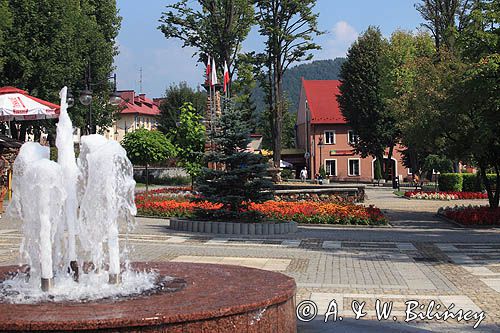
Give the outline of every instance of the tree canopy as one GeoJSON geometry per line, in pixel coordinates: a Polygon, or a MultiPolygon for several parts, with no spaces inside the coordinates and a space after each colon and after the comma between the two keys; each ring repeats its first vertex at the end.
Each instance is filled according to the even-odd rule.
{"type": "Polygon", "coordinates": [[[202,122],[203,117],[197,112],[191,103],[185,103],[180,109],[180,117],[178,126],[171,129],[168,136],[170,137],[176,149],[176,154],[181,166],[185,168],[193,180],[198,175],[202,167],[206,140],[206,129],[202,122]]]}
{"type": "Polygon", "coordinates": [[[354,149],[364,157],[371,155],[379,160],[383,160],[386,149],[389,149],[388,159],[391,160],[392,152],[399,139],[399,131],[395,115],[385,102],[387,95],[383,85],[387,69],[384,65],[386,60],[385,53],[388,47],[388,42],[383,38],[379,29],[374,27],[370,27],[353,44],[348,51],[347,59],[342,66],[341,73],[341,79],[340,94],[337,98],[342,113],[359,138],[353,145],[354,149]]]}
{"type": "Polygon", "coordinates": [[[175,146],[168,140],[164,134],[156,130],[151,131],[145,128],[141,128],[127,133],[121,143],[121,144],[126,151],[128,157],[133,164],[146,167],[146,192],[148,188],[149,178],[148,169],[149,165],[161,162],[167,159],[175,156],[175,146]]]}
{"type": "Polygon", "coordinates": [[[283,76],[291,64],[301,61],[309,60],[313,58],[311,51],[320,49],[320,46],[312,41],[313,37],[322,34],[317,25],[318,14],[312,12],[317,0],[291,0],[287,1],[273,0],[256,0],[256,20],[259,26],[259,32],[265,39],[265,51],[256,57],[258,66],[261,70],[260,76],[262,84],[266,94],[266,103],[270,113],[269,119],[271,124],[273,147],[273,161],[276,168],[280,167],[282,143],[283,121],[283,113],[286,106],[283,91],[283,76]]]}
{"type": "Polygon", "coordinates": [[[246,38],[254,21],[254,11],[252,1],[244,0],[198,0],[196,9],[186,0],[182,0],[172,5],[168,5],[160,20],[161,24],[159,28],[167,38],[175,38],[183,41],[183,47],[194,47],[200,62],[206,63],[208,55],[213,56],[218,66],[222,66],[227,61],[231,80],[234,73],[234,68],[238,68],[236,61],[242,43],[246,38]]]}
{"type": "MultiPolygon", "coordinates": [[[[76,93],[85,88],[85,72],[90,62],[92,81],[103,83],[92,87],[94,94],[93,112],[94,124],[104,128],[111,124],[115,109],[105,105],[111,88],[107,80],[113,69],[113,59],[117,52],[115,41],[121,22],[115,0],[87,0],[77,1],[55,0],[9,0],[9,7],[12,14],[12,23],[6,30],[4,37],[5,44],[0,51],[1,55],[5,60],[0,81],[1,85],[11,85],[25,90],[37,97],[58,103],[60,90],[65,84],[76,93]]],[[[69,111],[76,126],[85,127],[88,109],[76,103],[69,111]]],[[[39,122],[22,122],[25,132],[27,125],[38,127],[43,126],[49,133],[53,132],[54,123],[47,121],[39,122]]]]}
{"type": "Polygon", "coordinates": [[[160,115],[158,121],[158,129],[167,135],[171,130],[175,129],[179,120],[181,108],[183,107],[185,103],[191,103],[193,109],[198,115],[203,116],[207,106],[207,94],[201,91],[196,91],[192,88],[188,86],[186,82],[181,82],[177,85],[173,84],[166,89],[165,96],[160,105],[160,115]]]}

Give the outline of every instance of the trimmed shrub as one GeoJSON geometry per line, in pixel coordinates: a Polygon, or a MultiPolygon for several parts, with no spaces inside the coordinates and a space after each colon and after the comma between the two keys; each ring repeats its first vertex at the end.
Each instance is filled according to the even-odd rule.
{"type": "Polygon", "coordinates": [[[439,190],[442,191],[462,191],[463,183],[463,181],[462,174],[458,173],[444,173],[439,176],[439,190]]]}
{"type": "MultiPolygon", "coordinates": [[[[190,185],[191,183],[191,178],[189,177],[175,176],[177,177],[154,177],[154,176],[150,174],[149,177],[149,184],[154,185],[165,185],[169,186],[190,185]]],[[[146,177],[144,176],[137,176],[133,178],[137,183],[141,183],[145,184],[146,182],[146,177]]]]}
{"type": "Polygon", "coordinates": [[[483,185],[482,187],[480,176],[476,174],[468,173],[463,173],[462,176],[463,182],[462,191],[467,192],[481,192],[483,185]]]}
{"type": "MultiPolygon", "coordinates": [[[[485,186],[481,178],[479,173],[475,174],[464,173],[463,175],[462,173],[463,182],[463,186],[462,191],[467,192],[480,192],[485,191],[485,186]]],[[[495,189],[496,181],[496,175],[494,174],[487,174],[487,177],[493,189],[495,189]]]]}

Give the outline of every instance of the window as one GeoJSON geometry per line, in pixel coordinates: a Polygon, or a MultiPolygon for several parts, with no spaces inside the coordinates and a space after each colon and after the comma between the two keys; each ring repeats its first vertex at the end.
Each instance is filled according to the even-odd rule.
{"type": "Polygon", "coordinates": [[[359,176],[360,174],[360,159],[349,159],[348,162],[348,175],[351,176],[359,176]]]}
{"type": "Polygon", "coordinates": [[[353,144],[355,144],[358,140],[359,139],[358,137],[353,130],[349,130],[348,133],[348,143],[353,144]]]}
{"type": "Polygon", "coordinates": [[[326,174],[329,176],[336,176],[337,174],[336,160],[325,160],[325,164],[326,174]]]}
{"type": "Polygon", "coordinates": [[[335,131],[325,131],[324,134],[324,144],[335,144],[335,131]]]}

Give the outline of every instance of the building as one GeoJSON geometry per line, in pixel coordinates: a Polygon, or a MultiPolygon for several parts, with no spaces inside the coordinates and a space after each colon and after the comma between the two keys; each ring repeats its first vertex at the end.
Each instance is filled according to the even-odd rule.
{"type": "Polygon", "coordinates": [[[154,100],[149,98],[144,94],[137,94],[132,90],[126,90],[122,91],[119,91],[123,101],[119,107],[121,109],[120,114],[110,129],[106,132],[105,136],[109,139],[113,139],[120,142],[124,137],[126,133],[142,127],[151,130],[156,129],[157,125],[158,117],[160,113],[159,105],[160,99],[154,100]]]}
{"type": "MultiPolygon", "coordinates": [[[[355,154],[351,145],[356,139],[356,135],[341,113],[336,96],[340,93],[339,89],[340,81],[336,80],[302,80],[302,84],[297,119],[297,148],[303,149],[310,178],[319,172],[320,166],[324,165],[328,178],[334,181],[361,182],[371,182],[374,177],[374,159],[370,157],[363,158],[359,155],[355,154]]],[[[401,161],[400,147],[395,147],[391,162],[384,160],[390,167],[390,173],[391,177],[409,178],[411,174],[401,161]]]]}

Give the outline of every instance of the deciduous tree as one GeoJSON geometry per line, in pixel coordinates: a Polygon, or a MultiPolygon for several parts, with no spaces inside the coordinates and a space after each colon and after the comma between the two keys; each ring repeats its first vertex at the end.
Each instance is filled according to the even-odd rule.
{"type": "Polygon", "coordinates": [[[167,6],[167,11],[162,14],[159,28],[167,38],[175,38],[182,41],[184,47],[195,47],[199,62],[206,63],[208,55],[214,57],[216,64],[222,68],[225,60],[228,64],[231,81],[236,68],[238,68],[236,61],[242,43],[246,38],[254,21],[254,11],[252,1],[244,0],[198,0],[195,8],[186,0],[182,0],[174,4],[167,6]]]}
{"type": "Polygon", "coordinates": [[[191,177],[192,181],[197,177],[202,167],[205,148],[206,136],[206,129],[202,122],[203,117],[196,110],[191,103],[185,103],[180,109],[179,125],[171,129],[169,135],[176,148],[176,155],[179,160],[182,167],[184,167],[191,177]]]}
{"type": "Polygon", "coordinates": [[[149,172],[148,168],[150,164],[158,163],[175,156],[175,148],[171,142],[166,137],[166,136],[159,131],[150,131],[144,128],[143,128],[127,133],[121,143],[127,153],[128,157],[134,165],[138,165],[145,166],[146,174],[146,191],[148,191],[149,177],[149,172]]]}
{"type": "Polygon", "coordinates": [[[318,14],[314,13],[315,0],[256,0],[256,19],[259,26],[259,32],[265,39],[265,51],[258,56],[265,80],[262,82],[266,93],[267,106],[270,111],[270,117],[273,145],[273,160],[275,168],[279,168],[281,158],[283,123],[283,116],[285,109],[283,90],[283,77],[290,65],[296,62],[312,59],[312,50],[320,49],[320,46],[312,41],[313,37],[317,36],[322,33],[317,26],[318,14]]]}
{"type": "Polygon", "coordinates": [[[191,103],[191,106],[198,115],[203,116],[205,112],[207,104],[207,97],[205,92],[197,91],[188,86],[186,82],[181,82],[177,85],[173,84],[166,90],[164,98],[160,105],[160,112],[158,128],[161,131],[165,134],[167,134],[172,130],[176,128],[179,118],[181,109],[185,103],[191,103]]]}
{"type": "MultiPolygon", "coordinates": [[[[63,85],[73,88],[75,94],[84,89],[84,74],[90,61],[93,81],[104,83],[92,87],[95,98],[93,106],[95,124],[103,128],[111,124],[114,108],[105,107],[110,90],[107,80],[113,69],[113,59],[117,52],[115,41],[120,25],[120,21],[115,0],[84,0],[80,1],[54,0],[10,0],[9,4],[13,19],[12,24],[5,36],[5,45],[1,51],[6,60],[0,81],[1,85],[11,85],[25,90],[37,97],[55,102],[59,100],[58,93],[63,85]]],[[[75,126],[83,127],[86,122],[87,108],[76,105],[70,111],[75,126]]],[[[27,125],[34,127],[45,127],[49,134],[53,132],[54,122],[22,122],[22,132],[26,132],[27,125]]],[[[24,133],[19,137],[24,140],[24,133]]]]}
{"type": "Polygon", "coordinates": [[[462,29],[465,16],[471,5],[474,0],[420,0],[420,2],[414,5],[415,7],[425,21],[422,25],[430,31],[434,38],[436,47],[438,51],[442,49],[443,46],[450,50],[454,50],[457,33],[462,29]]]}
{"type": "MultiPolygon", "coordinates": [[[[386,94],[384,90],[383,83],[385,73],[384,60],[384,54],[388,46],[387,42],[382,36],[378,28],[371,27],[348,49],[347,61],[342,65],[340,94],[337,98],[342,113],[359,138],[353,145],[354,149],[364,157],[371,155],[380,161],[384,160],[385,151],[389,148],[388,157],[390,161],[395,146],[399,140],[400,134],[397,124],[397,119],[394,113],[385,103],[386,94]]],[[[386,179],[388,174],[388,168],[384,168],[386,179]]]]}

